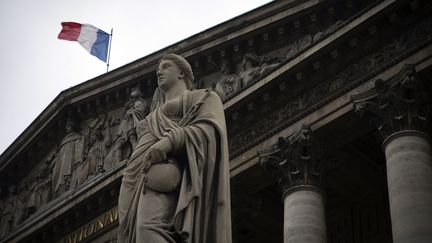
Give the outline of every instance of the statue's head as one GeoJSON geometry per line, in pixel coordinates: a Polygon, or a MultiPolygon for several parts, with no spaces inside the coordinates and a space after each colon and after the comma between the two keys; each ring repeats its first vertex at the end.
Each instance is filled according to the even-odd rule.
{"type": "Polygon", "coordinates": [[[231,63],[227,60],[223,60],[220,65],[220,72],[223,74],[227,75],[232,73],[232,67],[231,63]]]}
{"type": "Polygon", "coordinates": [[[193,82],[194,78],[191,66],[184,58],[178,55],[174,54],[167,54],[160,60],[157,66],[157,70],[158,84],[162,91],[167,91],[171,88],[178,82],[184,82],[186,86],[189,90],[193,88],[193,82]]]}
{"type": "Polygon", "coordinates": [[[76,122],[73,118],[69,117],[68,117],[66,121],[65,127],[66,133],[74,132],[76,127],[76,122]]]}
{"type": "Polygon", "coordinates": [[[260,57],[255,54],[251,53],[247,53],[243,58],[241,65],[241,68],[243,71],[249,68],[255,67],[259,66],[261,61],[260,57]]]}
{"type": "Polygon", "coordinates": [[[101,130],[97,128],[95,129],[94,130],[90,132],[89,138],[89,142],[87,142],[91,145],[93,145],[98,141],[102,141],[103,139],[103,135],[101,130]]]}
{"type": "Polygon", "coordinates": [[[137,87],[133,88],[130,94],[130,99],[134,99],[143,98],[143,95],[138,85],[137,87]]]}

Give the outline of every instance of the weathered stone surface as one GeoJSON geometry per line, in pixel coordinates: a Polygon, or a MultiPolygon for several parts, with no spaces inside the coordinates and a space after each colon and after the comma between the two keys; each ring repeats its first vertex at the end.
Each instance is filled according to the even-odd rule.
{"type": "Polygon", "coordinates": [[[431,99],[430,86],[416,74],[415,65],[405,65],[401,71],[391,79],[385,80],[377,80],[373,88],[365,92],[352,97],[356,111],[361,115],[368,118],[385,139],[383,145],[386,157],[387,180],[392,224],[393,239],[395,243],[410,242],[428,242],[432,240],[432,208],[426,205],[432,205],[432,170],[431,147],[428,136],[423,132],[428,132],[431,124],[431,99]]]}
{"type": "Polygon", "coordinates": [[[325,243],[327,238],[324,201],[321,188],[322,182],[323,162],[321,148],[318,148],[319,144],[313,142],[312,137],[312,132],[309,126],[303,126],[299,131],[287,139],[281,138],[278,144],[268,149],[259,152],[261,163],[264,167],[270,169],[274,172],[283,191],[284,209],[284,243],[302,242],[325,243]]]}
{"type": "MultiPolygon", "coordinates": [[[[400,33],[368,56],[364,56],[357,61],[351,64],[339,73],[325,81],[320,79],[316,80],[316,84],[310,88],[303,86],[304,89],[299,88],[298,94],[291,90],[290,96],[283,99],[260,103],[263,107],[258,106],[255,110],[256,112],[249,114],[241,114],[250,116],[261,113],[267,114],[260,119],[254,120],[254,126],[246,126],[247,129],[240,125],[230,129],[230,152],[233,157],[246,150],[270,134],[282,129],[296,121],[297,117],[309,113],[312,107],[318,107],[325,102],[339,96],[350,89],[371,78],[377,73],[391,65],[397,60],[404,57],[409,53],[415,52],[419,46],[425,43],[430,43],[432,36],[432,19],[426,18],[421,22],[410,28],[400,33]],[[279,107],[268,112],[264,108],[271,105],[273,107],[279,107]]],[[[233,123],[246,123],[245,121],[239,120],[234,120],[233,123]]],[[[232,125],[229,120],[228,124],[232,125]]]]}
{"type": "Polygon", "coordinates": [[[386,139],[384,147],[386,158],[387,174],[390,206],[392,222],[393,242],[398,243],[425,243],[432,242],[432,160],[431,147],[428,136],[418,131],[405,130],[400,132],[395,133],[386,139]]]}
{"type": "MultiPolygon", "coordinates": [[[[424,12],[430,5],[424,1],[405,1],[387,0],[379,2],[371,1],[275,1],[265,7],[211,29],[201,34],[71,89],[63,92],[0,159],[0,236],[6,236],[5,241],[26,241],[29,237],[45,242],[58,238],[67,231],[68,225],[75,224],[86,216],[93,217],[96,211],[114,205],[106,205],[104,188],[119,185],[122,169],[138,141],[135,129],[137,121],[147,114],[156,82],[154,67],[160,57],[167,52],[182,53],[192,63],[198,79],[197,87],[209,87],[215,82],[215,89],[225,101],[233,161],[230,166],[233,177],[242,173],[258,162],[256,149],[268,147],[276,142],[278,137],[287,137],[304,122],[318,128],[351,111],[349,96],[370,86],[368,81],[378,75],[386,77],[394,75],[403,63],[419,63],[418,70],[427,70],[429,63],[427,47],[431,43],[430,17],[424,12]],[[65,130],[66,117],[72,115],[77,121],[74,138],[83,142],[83,156],[69,156],[76,160],[71,173],[52,173],[67,147],[80,148],[81,144],[62,145],[63,139],[70,136],[65,130]],[[58,175],[61,180],[60,190],[56,193],[50,186],[58,175]],[[7,187],[13,188],[9,194],[7,187]],[[230,68],[225,69],[226,62],[230,68]]],[[[287,173],[282,177],[280,169],[278,176],[286,190],[304,184],[319,186],[322,179],[320,169],[304,169],[296,163],[277,164],[287,173]],[[287,180],[289,173],[292,180],[287,180]]],[[[260,227],[265,228],[267,222],[258,217],[241,217],[243,222],[248,221],[249,232],[257,231],[253,220],[263,221],[260,227]]],[[[259,214],[262,207],[251,202],[249,206],[259,214]]],[[[252,211],[237,209],[247,215],[252,211]]],[[[371,239],[375,236],[367,235],[363,239],[371,239]]],[[[309,196],[318,202],[318,196],[309,196]]],[[[363,227],[373,231],[366,223],[363,227]]],[[[369,242],[386,242],[376,239],[369,242]]],[[[296,192],[286,194],[287,198],[296,192]]]]}
{"type": "Polygon", "coordinates": [[[309,185],[315,187],[321,187],[324,164],[322,149],[321,145],[312,139],[312,131],[310,126],[304,125],[297,132],[287,139],[280,138],[278,144],[265,150],[259,151],[261,165],[274,173],[278,182],[281,186],[283,191],[284,197],[289,194],[291,189],[297,186],[309,185]]]}
{"type": "Polygon", "coordinates": [[[306,188],[299,187],[284,198],[284,243],[325,243],[327,236],[325,214],[325,209],[323,196],[321,191],[312,188],[304,187],[306,188]]]}
{"type": "Polygon", "coordinates": [[[190,65],[183,57],[173,54],[168,54],[162,58],[157,67],[158,88],[153,99],[152,110],[147,117],[136,124],[137,144],[124,171],[118,203],[119,215],[118,242],[144,242],[165,243],[182,241],[187,242],[231,243],[232,239],[231,231],[230,188],[228,145],[223,106],[217,94],[209,90],[193,90],[194,76],[190,65]]]}
{"type": "Polygon", "coordinates": [[[356,110],[361,116],[368,118],[374,126],[376,126],[384,138],[398,131],[410,130],[429,131],[432,115],[432,106],[430,102],[431,97],[430,92],[432,90],[431,85],[427,83],[416,74],[415,65],[405,65],[401,71],[391,79],[385,81],[381,80],[376,81],[373,89],[352,97],[353,103],[356,110]]]}

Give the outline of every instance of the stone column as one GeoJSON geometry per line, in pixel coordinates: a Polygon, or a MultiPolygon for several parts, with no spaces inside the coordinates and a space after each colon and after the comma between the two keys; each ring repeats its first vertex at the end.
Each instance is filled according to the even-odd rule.
{"type": "Polygon", "coordinates": [[[301,242],[308,243],[321,243],[326,242],[326,235],[325,212],[323,195],[321,190],[315,187],[301,186],[296,188],[292,188],[290,192],[285,193],[284,202],[284,242],[287,243],[301,242]]]}
{"type": "Polygon", "coordinates": [[[393,78],[386,81],[378,80],[374,88],[364,93],[352,97],[356,111],[362,115],[370,118],[384,138],[383,147],[386,159],[387,178],[393,239],[393,243],[425,243],[432,242],[432,163],[430,137],[426,134],[432,113],[430,101],[432,100],[428,92],[429,87],[417,77],[414,65],[407,65],[393,78]]]}
{"type": "Polygon", "coordinates": [[[276,177],[283,191],[284,211],[284,243],[325,243],[327,234],[326,229],[324,197],[321,187],[322,175],[321,177],[322,165],[318,159],[320,152],[314,146],[311,137],[311,131],[309,127],[303,126],[298,132],[286,140],[281,137],[279,143],[265,150],[259,152],[261,165],[269,169],[276,177]]]}

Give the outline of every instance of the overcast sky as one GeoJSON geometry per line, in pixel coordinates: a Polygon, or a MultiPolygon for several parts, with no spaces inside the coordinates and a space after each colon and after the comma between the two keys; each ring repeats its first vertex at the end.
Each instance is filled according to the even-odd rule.
{"type": "Polygon", "coordinates": [[[61,91],[104,73],[107,65],[90,54],[76,42],[58,40],[57,36],[61,29],[60,22],[69,21],[91,24],[107,32],[114,28],[111,57],[111,70],[126,64],[183,39],[269,2],[269,0],[200,0],[91,0],[76,0],[72,1],[54,0],[0,0],[0,68],[1,72],[0,91],[0,155],[5,150],[61,91]]]}

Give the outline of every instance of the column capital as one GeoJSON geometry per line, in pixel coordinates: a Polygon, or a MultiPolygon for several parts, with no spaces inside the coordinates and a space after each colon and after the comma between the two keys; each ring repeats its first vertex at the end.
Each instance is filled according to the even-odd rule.
{"type": "Polygon", "coordinates": [[[430,126],[432,111],[431,87],[426,84],[419,76],[416,71],[415,65],[408,64],[403,67],[401,71],[393,77],[385,81],[380,79],[376,80],[373,88],[362,93],[351,96],[351,100],[357,113],[362,117],[366,118],[377,128],[381,135],[385,138],[396,132],[407,130],[416,130],[428,133],[430,126]]]}
{"type": "Polygon", "coordinates": [[[298,189],[307,190],[316,190],[320,191],[322,184],[322,178],[323,164],[321,159],[323,151],[320,146],[313,140],[311,126],[303,125],[299,130],[287,139],[280,137],[278,142],[274,145],[264,150],[258,151],[260,161],[260,165],[270,170],[274,177],[275,176],[283,191],[284,197],[289,193],[298,189]]]}

